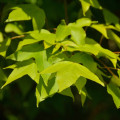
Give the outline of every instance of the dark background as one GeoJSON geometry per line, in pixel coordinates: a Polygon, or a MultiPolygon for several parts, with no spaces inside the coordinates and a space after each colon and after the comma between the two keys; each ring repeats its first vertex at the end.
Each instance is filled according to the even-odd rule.
{"type": "MultiPolygon", "coordinates": [[[[28,82],[28,76],[25,76],[25,79],[20,79],[6,87],[2,90],[0,90],[0,120],[74,120],[120,120],[120,110],[116,108],[111,96],[107,94],[106,90],[107,89],[100,86],[99,86],[92,82],[87,82],[86,87],[86,88],[91,99],[87,99],[84,106],[82,106],[80,100],[80,96],[74,93],[75,95],[75,99],[73,102],[72,98],[58,94],[56,94],[52,97],[47,99],[44,101],[40,103],[38,108],[36,107],[35,88],[35,84],[32,80],[28,82]]],[[[54,31],[53,28],[56,28],[59,23],[60,23],[61,19],[66,19],[67,22],[74,22],[81,16],[80,13],[81,5],[79,1],[77,0],[66,0],[67,2],[67,15],[66,17],[65,9],[65,5],[64,0],[0,0],[0,28],[4,33],[4,27],[5,25],[4,20],[6,19],[7,15],[8,14],[4,15],[3,11],[5,10],[6,5],[26,3],[31,3],[36,4],[40,7],[43,8],[46,14],[46,23],[44,27],[45,29],[49,29],[50,31],[54,31]]],[[[120,17],[120,0],[99,0],[100,4],[105,8],[106,8],[115,14],[119,17],[120,17]]],[[[101,11],[97,9],[91,7],[91,11],[95,14],[92,16],[94,20],[98,20],[101,24],[105,22],[101,11]]],[[[19,24],[25,24],[24,31],[32,30],[32,26],[30,21],[26,21],[28,22],[23,22],[19,24]]],[[[0,58],[0,65],[3,66],[6,64],[4,59],[1,55],[0,58]]],[[[103,42],[103,46],[107,48],[108,47],[107,42],[103,42]]],[[[94,31],[91,31],[91,35],[92,33],[97,39],[97,34],[94,33],[94,31]]]]}

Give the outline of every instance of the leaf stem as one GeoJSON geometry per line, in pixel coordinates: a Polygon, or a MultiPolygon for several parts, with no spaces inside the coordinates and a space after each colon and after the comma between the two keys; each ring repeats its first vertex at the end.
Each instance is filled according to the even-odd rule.
{"type": "Polygon", "coordinates": [[[21,38],[25,37],[25,35],[21,35],[19,36],[15,36],[10,39],[13,39],[21,38]]]}
{"type": "Polygon", "coordinates": [[[117,52],[113,52],[113,53],[120,54],[120,51],[115,51],[117,52]]]}
{"type": "Polygon", "coordinates": [[[103,68],[107,69],[107,68],[116,70],[120,70],[119,68],[115,68],[109,67],[105,68],[107,67],[101,67],[99,68],[103,68]]]}
{"type": "Polygon", "coordinates": [[[100,42],[99,42],[101,46],[104,36],[102,35],[100,39],[100,42]]]}

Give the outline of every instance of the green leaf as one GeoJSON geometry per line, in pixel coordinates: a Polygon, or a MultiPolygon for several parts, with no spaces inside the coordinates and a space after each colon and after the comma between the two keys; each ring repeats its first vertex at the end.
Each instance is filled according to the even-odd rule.
{"type": "Polygon", "coordinates": [[[67,61],[62,61],[64,62],[60,62],[53,65],[49,67],[40,73],[43,74],[48,73],[52,73],[57,72],[56,79],[57,82],[59,87],[59,91],[61,91],[69,87],[76,82],[77,79],[81,76],[82,76],[89,79],[102,85],[103,87],[104,85],[104,83],[100,81],[98,77],[93,73],[90,71],[85,67],[77,63],[75,63],[67,61]]]}
{"type": "Polygon", "coordinates": [[[99,4],[98,0],[79,0],[81,3],[83,11],[83,15],[85,16],[85,14],[90,8],[90,6],[100,9],[102,9],[101,5],[99,4]]]}
{"type": "Polygon", "coordinates": [[[29,32],[29,35],[24,38],[22,42],[21,40],[18,46],[17,51],[21,49],[23,46],[31,44],[36,43],[43,40],[47,43],[51,45],[53,45],[55,43],[56,35],[52,33],[51,33],[48,31],[43,29],[42,28],[40,32],[36,30],[36,31],[29,32]]]}
{"type": "MultiPolygon", "coordinates": [[[[113,52],[107,49],[103,48],[102,46],[100,46],[100,44],[97,43],[97,42],[90,38],[86,38],[86,45],[85,45],[85,48],[84,48],[85,50],[84,51],[86,50],[86,51],[89,51],[91,53],[95,55],[98,55],[100,57],[101,56],[107,57],[109,59],[109,58],[117,59],[117,55],[113,53],[113,52]],[[86,49],[85,48],[86,48],[86,49]]],[[[80,49],[82,48],[82,45],[80,49]]],[[[84,46],[83,47],[84,47],[84,46]]]]}
{"type": "Polygon", "coordinates": [[[67,60],[74,62],[80,63],[84,65],[86,67],[91,71],[95,73],[97,69],[97,64],[89,54],[83,53],[77,53],[74,55],[69,59],[67,60]]]}
{"type": "Polygon", "coordinates": [[[78,0],[80,1],[82,6],[83,14],[85,17],[85,13],[89,10],[90,6],[90,3],[86,2],[88,1],[82,0],[78,0]]]}
{"type": "Polygon", "coordinates": [[[56,41],[63,41],[69,34],[70,36],[71,31],[70,33],[70,29],[67,25],[63,25],[61,24],[57,27],[56,32],[56,41]]]}
{"type": "Polygon", "coordinates": [[[119,77],[114,77],[114,75],[111,79],[111,83],[112,83],[118,86],[119,88],[120,86],[120,70],[119,68],[117,72],[119,77]]]}
{"type": "Polygon", "coordinates": [[[45,84],[42,78],[41,77],[38,86],[37,84],[36,91],[37,105],[38,108],[39,102],[40,102],[44,100],[45,98],[49,97],[58,91],[58,86],[56,80],[55,82],[55,78],[54,78],[50,80],[49,81],[47,87],[45,84]]]}
{"type": "Polygon", "coordinates": [[[119,24],[119,18],[114,14],[108,10],[107,9],[103,9],[104,18],[106,22],[107,25],[112,24],[116,25],[119,24]]]}
{"type": "Polygon", "coordinates": [[[7,24],[5,28],[5,32],[9,33],[12,32],[13,32],[19,35],[23,34],[23,33],[20,29],[19,27],[14,24],[8,23],[10,24],[7,24]]]}
{"type": "Polygon", "coordinates": [[[0,44],[0,56],[1,54],[4,58],[6,55],[6,53],[9,46],[11,42],[11,39],[7,38],[8,39],[3,39],[5,40],[1,43],[0,44]]]}
{"type": "Polygon", "coordinates": [[[21,4],[23,5],[19,5],[17,6],[12,8],[13,10],[9,15],[9,16],[6,22],[19,21],[27,20],[31,20],[32,19],[33,26],[34,30],[39,30],[44,26],[45,22],[45,15],[44,11],[35,5],[33,4],[21,4]]]}
{"type": "Polygon", "coordinates": [[[93,24],[91,27],[95,29],[101,33],[102,35],[108,39],[106,26],[102,24],[93,24]]]}
{"type": "Polygon", "coordinates": [[[76,21],[77,26],[81,27],[90,26],[93,22],[92,23],[91,19],[87,18],[81,18],[76,21]]]}
{"type": "Polygon", "coordinates": [[[71,26],[71,39],[78,45],[80,45],[85,44],[85,40],[86,34],[83,28],[78,27],[80,26],[76,27],[77,26],[73,27],[75,26],[71,26]]]}
{"type": "Polygon", "coordinates": [[[102,9],[101,5],[99,4],[98,0],[87,0],[85,1],[89,1],[89,2],[93,8],[94,7],[100,9],[102,9]]]}
{"type": "Polygon", "coordinates": [[[116,54],[111,51],[107,49],[104,49],[104,48],[100,46],[101,45],[97,43],[97,42],[90,38],[86,38],[85,40],[86,44],[77,46],[78,45],[76,45],[70,41],[68,42],[64,42],[64,46],[66,46],[64,50],[65,51],[72,51],[70,52],[76,51],[80,51],[89,53],[94,54],[94,55],[99,57],[102,56],[106,57],[111,60],[112,59],[117,59],[118,58],[116,54]]]}
{"type": "Polygon", "coordinates": [[[74,97],[72,93],[71,88],[70,87],[66,89],[61,92],[60,93],[60,94],[71,97],[74,99],[74,97]]]}
{"type": "Polygon", "coordinates": [[[83,107],[87,96],[87,92],[85,88],[86,87],[84,87],[81,92],[81,99],[82,105],[83,107]]]}
{"type": "Polygon", "coordinates": [[[14,81],[24,76],[25,75],[29,75],[37,84],[39,81],[39,73],[37,71],[37,67],[33,60],[29,60],[25,61],[16,63],[16,66],[12,72],[9,76],[6,82],[2,87],[2,88],[14,81]]]}
{"type": "MultiPolygon", "coordinates": [[[[33,44],[32,44],[24,46],[22,49],[7,57],[9,59],[20,61],[29,60],[27,59],[34,58],[37,66],[38,71],[40,72],[49,66],[50,64],[47,59],[47,54],[45,49],[44,51],[43,45],[41,45],[37,43],[33,44]]],[[[45,83],[47,84],[49,76],[51,75],[49,74],[45,74],[47,75],[42,75],[43,78],[45,83]]]]}
{"type": "Polygon", "coordinates": [[[1,68],[0,69],[0,80],[6,81],[7,79],[7,77],[1,68]]]}
{"type": "Polygon", "coordinates": [[[87,81],[86,78],[82,77],[81,77],[76,81],[75,85],[77,88],[79,92],[80,95],[82,91],[82,90],[85,85],[87,81]]]}
{"type": "Polygon", "coordinates": [[[36,43],[43,40],[47,43],[50,43],[48,44],[53,45],[55,43],[56,35],[52,33],[51,33],[48,31],[44,29],[40,29],[42,30],[40,32],[36,30],[37,31],[32,31],[27,33],[30,34],[24,38],[22,42],[21,40],[18,46],[17,50],[19,50],[24,46],[29,44],[36,43]]]}
{"type": "Polygon", "coordinates": [[[107,30],[108,38],[109,36],[110,40],[113,40],[120,49],[120,37],[117,35],[111,30],[107,30]]]}
{"type": "Polygon", "coordinates": [[[4,33],[0,32],[0,43],[3,42],[4,39],[3,34],[4,33]]]}
{"type": "Polygon", "coordinates": [[[76,81],[75,86],[76,86],[78,90],[80,95],[81,95],[81,99],[82,105],[83,106],[85,102],[87,94],[86,93],[85,86],[87,81],[86,78],[82,77],[81,77],[76,81]]]}
{"type": "Polygon", "coordinates": [[[120,91],[119,87],[118,87],[115,85],[111,83],[110,82],[107,86],[107,91],[112,97],[117,108],[120,108],[120,91]]]}
{"type": "Polygon", "coordinates": [[[42,28],[40,32],[38,31],[34,31],[30,32],[30,36],[37,40],[41,41],[42,40],[43,40],[48,43],[50,44],[54,44],[55,43],[56,35],[53,33],[51,33],[47,30],[43,29],[42,28]]]}

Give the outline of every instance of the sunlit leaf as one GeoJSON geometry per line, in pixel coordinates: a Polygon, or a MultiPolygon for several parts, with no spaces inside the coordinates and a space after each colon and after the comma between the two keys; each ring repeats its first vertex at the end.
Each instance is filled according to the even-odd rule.
{"type": "MultiPolygon", "coordinates": [[[[37,66],[38,71],[40,72],[49,66],[51,64],[47,61],[47,57],[46,50],[43,49],[43,45],[41,45],[37,43],[33,44],[32,44],[24,46],[20,51],[18,51],[11,55],[6,58],[19,61],[27,60],[31,58],[34,58],[37,66]]],[[[43,77],[45,81],[44,81],[47,85],[47,81],[50,75],[48,74],[44,75],[41,76],[43,77]]]]}
{"type": "Polygon", "coordinates": [[[81,3],[83,11],[83,15],[85,16],[85,13],[89,10],[90,6],[100,9],[102,9],[101,5],[99,4],[98,0],[79,0],[81,3]]]}
{"type": "Polygon", "coordinates": [[[111,83],[110,82],[107,86],[107,91],[112,97],[117,108],[120,108],[120,91],[119,87],[118,87],[115,85],[111,83]]]}
{"type": "Polygon", "coordinates": [[[37,84],[36,91],[37,105],[38,108],[39,102],[40,102],[44,100],[45,98],[49,97],[58,91],[58,86],[56,80],[55,82],[55,78],[54,78],[50,80],[49,81],[48,85],[46,86],[42,78],[41,77],[38,86],[37,84]]]}
{"type": "Polygon", "coordinates": [[[71,39],[78,45],[81,45],[85,43],[85,40],[86,34],[83,28],[82,28],[71,26],[71,37],[72,35],[71,39]]]}
{"type": "Polygon", "coordinates": [[[5,57],[6,55],[7,50],[11,42],[11,39],[7,38],[8,39],[3,39],[5,40],[1,43],[0,44],[0,55],[1,55],[5,57]]]}
{"type": "Polygon", "coordinates": [[[63,41],[69,34],[70,36],[70,29],[67,25],[63,25],[61,24],[57,27],[56,34],[56,41],[63,41]]]}
{"type": "Polygon", "coordinates": [[[65,89],[75,83],[77,79],[81,76],[82,76],[89,79],[102,85],[103,87],[104,85],[104,83],[100,81],[98,77],[93,73],[90,71],[85,67],[77,63],[70,62],[68,61],[63,61],[65,62],[60,62],[53,65],[49,67],[40,73],[43,74],[48,73],[52,73],[57,72],[56,79],[57,82],[59,87],[59,91],[61,91],[65,89]]]}
{"type": "Polygon", "coordinates": [[[4,38],[3,39],[3,34],[4,33],[0,32],[0,43],[3,42],[4,38]]]}
{"type": "Polygon", "coordinates": [[[85,13],[89,10],[90,6],[90,3],[84,0],[80,0],[82,6],[83,14],[85,17],[85,13]]]}
{"type": "Polygon", "coordinates": [[[21,4],[23,5],[19,5],[17,6],[12,8],[13,10],[9,15],[9,16],[6,22],[19,21],[27,20],[31,20],[32,19],[33,26],[34,30],[39,30],[44,26],[45,22],[45,15],[44,11],[40,8],[33,4],[21,4]]]}
{"type": "Polygon", "coordinates": [[[2,88],[14,81],[24,76],[25,75],[29,75],[37,84],[39,81],[39,75],[37,69],[37,67],[33,60],[26,60],[28,61],[18,62],[18,63],[14,70],[12,72],[9,76],[6,82],[2,87],[2,88]]]}
{"type": "Polygon", "coordinates": [[[100,33],[104,35],[104,37],[106,37],[108,39],[107,33],[106,26],[102,24],[95,24],[91,26],[93,28],[100,32],[100,33]]]}
{"type": "Polygon", "coordinates": [[[13,32],[19,35],[23,34],[22,30],[19,30],[21,29],[17,26],[13,24],[9,23],[10,24],[7,24],[5,28],[5,32],[9,33],[12,32],[13,32]]]}

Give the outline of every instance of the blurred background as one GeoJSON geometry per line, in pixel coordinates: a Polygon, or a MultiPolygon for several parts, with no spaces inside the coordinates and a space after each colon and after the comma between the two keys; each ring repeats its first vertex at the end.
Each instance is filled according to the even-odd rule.
{"type": "MultiPolygon", "coordinates": [[[[98,84],[88,81],[86,85],[86,88],[88,92],[89,98],[88,100],[88,97],[83,107],[81,104],[80,97],[74,90],[75,99],[73,100],[72,98],[58,94],[56,94],[50,98],[48,98],[44,101],[40,103],[38,108],[36,107],[35,88],[35,84],[28,76],[24,76],[24,79],[20,79],[6,87],[2,90],[0,90],[0,120],[74,120],[120,120],[120,110],[116,108],[113,101],[111,96],[107,94],[106,90],[107,89],[100,86],[98,88],[98,84]]],[[[62,19],[65,19],[67,23],[74,22],[79,18],[84,17],[81,13],[81,5],[79,1],[80,0],[0,0],[0,30],[4,32],[4,28],[5,24],[4,22],[8,15],[7,8],[14,4],[25,4],[30,3],[35,4],[44,10],[46,15],[46,23],[44,27],[44,28],[49,30],[54,33],[54,28],[56,28],[62,19]]],[[[103,8],[105,8],[109,10],[119,17],[120,17],[120,0],[99,0],[99,2],[103,8]]],[[[93,20],[96,20],[100,22],[100,23],[104,23],[103,13],[99,10],[94,8],[91,8],[91,12],[87,15],[92,17],[93,20]]],[[[18,24],[23,24],[23,31],[33,30],[30,20],[26,22],[22,22],[18,24]]],[[[109,44],[107,40],[104,40],[102,44],[105,48],[108,48],[113,51],[118,50],[117,46],[111,47],[109,44]]],[[[4,67],[6,63],[5,59],[1,56],[0,57],[0,66],[4,67]]],[[[88,30],[90,34],[89,36],[94,34],[95,39],[99,38],[99,33],[95,33],[95,31],[90,31],[88,30]]],[[[12,36],[15,35],[13,34],[15,33],[8,34],[12,36]]],[[[1,82],[0,86],[2,86],[2,82],[4,81],[0,81],[1,82]]],[[[13,50],[16,49],[11,47],[13,50]]]]}

